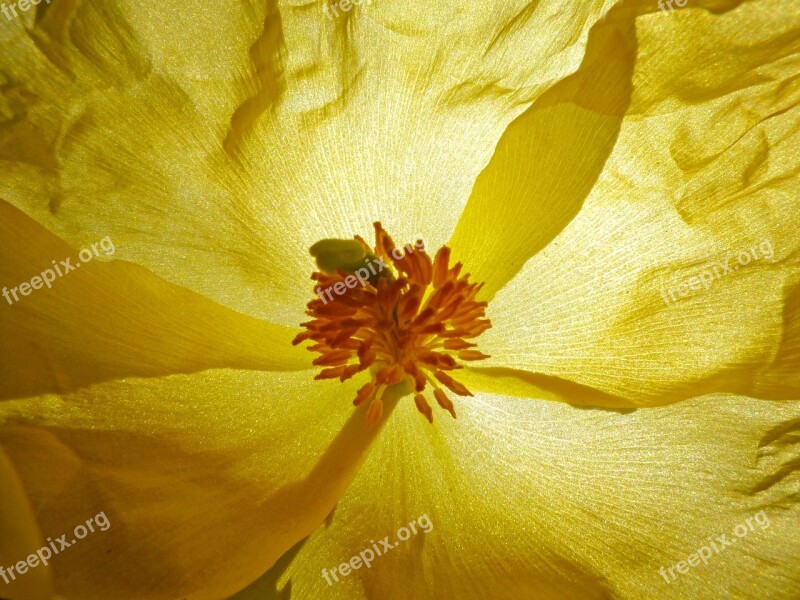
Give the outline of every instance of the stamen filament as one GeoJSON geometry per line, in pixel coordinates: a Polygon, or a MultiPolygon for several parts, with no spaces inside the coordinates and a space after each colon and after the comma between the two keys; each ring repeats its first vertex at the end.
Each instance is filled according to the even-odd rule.
{"type": "Polygon", "coordinates": [[[472,396],[471,392],[448,373],[462,368],[458,361],[482,360],[490,357],[476,349],[476,343],[468,341],[492,326],[484,314],[488,303],[475,300],[483,284],[470,282],[468,274],[461,276],[461,262],[450,267],[450,249],[445,246],[439,249],[432,261],[421,241],[398,248],[379,223],[375,223],[376,246],[371,249],[359,235],[353,241],[324,240],[313,247],[319,265],[325,264],[325,269],[311,274],[315,284],[315,297],[306,307],[311,320],[302,325],[307,329],[295,337],[294,344],[310,340],[309,350],[319,353],[313,364],[323,368],[315,378],[345,381],[366,370],[372,373],[372,379],[360,387],[353,402],[356,407],[368,402],[367,427],[375,425],[383,415],[383,394],[388,387],[402,382],[413,390],[416,408],[430,422],[434,421],[431,406],[424,396],[424,389],[430,384],[437,403],[455,418],[455,407],[438,383],[460,396],[472,396]],[[345,279],[355,274],[364,285],[346,286],[345,279]],[[351,261],[337,269],[336,259],[351,261]],[[330,290],[345,288],[346,292],[333,294],[330,290]],[[362,262],[352,263],[352,258],[361,255],[362,262]]]}

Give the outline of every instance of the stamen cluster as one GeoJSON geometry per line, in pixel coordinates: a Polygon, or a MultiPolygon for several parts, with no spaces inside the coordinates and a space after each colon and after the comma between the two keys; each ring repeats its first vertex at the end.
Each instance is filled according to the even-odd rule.
{"type": "MultiPolygon", "coordinates": [[[[475,349],[476,343],[468,342],[492,326],[485,316],[486,303],[475,299],[483,284],[470,283],[468,274],[461,275],[462,263],[449,266],[450,249],[444,246],[438,250],[433,261],[419,244],[400,250],[377,221],[375,227],[376,243],[373,250],[359,237],[354,238],[364,246],[365,256],[375,256],[384,267],[361,286],[351,286],[353,273],[339,269],[331,273],[319,271],[311,275],[321,288],[348,289],[330,301],[321,296],[308,303],[306,313],[314,319],[302,324],[307,329],[295,338],[294,345],[309,340],[314,342],[308,349],[321,355],[312,364],[324,367],[315,379],[337,379],[344,381],[367,369],[373,374],[372,379],[358,390],[354,404],[358,406],[369,401],[367,422],[370,427],[379,420],[383,411],[382,397],[388,387],[405,380],[414,392],[414,401],[419,411],[432,423],[432,410],[423,393],[429,383],[437,403],[455,418],[454,405],[441,386],[460,396],[473,396],[466,387],[448,373],[463,368],[457,361],[481,360],[489,357],[475,349]]],[[[376,260],[370,257],[364,259],[365,263],[376,260]]]]}

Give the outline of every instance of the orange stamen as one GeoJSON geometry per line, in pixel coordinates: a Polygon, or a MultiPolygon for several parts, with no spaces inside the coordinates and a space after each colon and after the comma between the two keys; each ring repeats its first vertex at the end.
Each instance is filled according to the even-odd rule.
{"type": "Polygon", "coordinates": [[[434,390],[434,396],[440,406],[449,412],[453,418],[456,418],[456,415],[452,401],[447,397],[444,391],[439,388],[434,390]]]}
{"type": "Polygon", "coordinates": [[[377,221],[375,227],[376,245],[370,249],[362,238],[355,236],[365,250],[389,267],[362,285],[347,288],[345,293],[326,296],[324,290],[332,288],[353,274],[344,271],[312,273],[316,296],[307,306],[307,314],[313,318],[302,326],[307,329],[295,337],[293,344],[310,341],[309,350],[319,353],[313,364],[324,367],[314,379],[338,379],[344,381],[367,369],[372,373],[372,378],[359,389],[352,404],[359,406],[368,402],[367,423],[369,428],[379,421],[383,413],[383,393],[390,386],[406,381],[413,390],[415,406],[429,422],[433,422],[433,412],[423,393],[428,383],[432,384],[435,401],[455,418],[454,406],[436,380],[459,396],[472,396],[471,392],[447,372],[463,368],[458,361],[482,360],[490,357],[474,349],[476,344],[467,340],[478,336],[492,325],[485,315],[487,303],[474,300],[483,284],[470,282],[468,274],[461,275],[462,263],[450,266],[450,248],[441,247],[432,261],[421,241],[398,247],[377,221]]]}

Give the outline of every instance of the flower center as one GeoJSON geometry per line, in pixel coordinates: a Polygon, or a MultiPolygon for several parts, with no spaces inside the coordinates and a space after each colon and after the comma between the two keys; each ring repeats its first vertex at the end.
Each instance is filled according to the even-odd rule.
{"type": "Polygon", "coordinates": [[[315,379],[338,379],[344,381],[369,368],[372,379],[358,390],[353,405],[359,406],[369,401],[367,424],[369,428],[380,419],[383,411],[382,397],[388,387],[405,380],[413,391],[416,408],[432,423],[433,413],[424,393],[429,383],[437,403],[455,418],[455,407],[441,386],[460,396],[472,396],[471,392],[447,372],[463,368],[457,361],[481,360],[490,357],[474,349],[476,344],[468,342],[492,326],[485,316],[486,303],[475,299],[483,284],[470,283],[468,274],[461,275],[462,263],[450,266],[450,250],[446,245],[439,249],[432,261],[426,252],[423,240],[399,249],[377,221],[375,226],[376,244],[371,249],[359,235],[352,240],[323,240],[310,248],[320,269],[310,277],[317,282],[315,299],[308,303],[306,312],[313,319],[301,325],[307,329],[293,340],[295,345],[307,340],[315,342],[308,349],[321,355],[312,364],[324,367],[315,379]]]}

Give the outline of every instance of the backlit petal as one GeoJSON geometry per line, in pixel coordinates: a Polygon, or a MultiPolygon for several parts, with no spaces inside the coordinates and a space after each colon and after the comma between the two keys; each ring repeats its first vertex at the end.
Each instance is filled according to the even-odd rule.
{"type": "Polygon", "coordinates": [[[242,315],[186,289],[167,282],[142,267],[112,258],[119,240],[99,239],[78,252],[8,203],[0,202],[0,288],[0,399],[59,392],[66,393],[92,383],[132,376],[152,377],[226,367],[268,370],[297,370],[309,367],[308,354],[291,346],[290,341],[297,331],[242,315]]]}
{"type": "MultiPolygon", "coordinates": [[[[796,77],[799,61],[796,45],[786,43],[800,32],[800,19],[786,2],[767,2],[717,14],[700,10],[677,11],[670,19],[658,14],[636,17],[638,49],[631,104],[613,152],[582,211],[551,244],[530,260],[490,304],[488,314],[495,326],[483,336],[481,349],[494,357],[485,364],[524,381],[533,374],[567,379],[613,397],[605,405],[629,406],[661,404],[711,392],[733,392],[765,398],[796,398],[800,392],[800,329],[800,258],[797,159],[800,148],[800,115],[796,77]]],[[[592,405],[596,400],[577,393],[567,401],[592,405]]],[[[501,384],[484,389],[513,394],[501,384]]]]}
{"type": "Polygon", "coordinates": [[[330,521],[290,554],[280,567],[235,600],[279,598],[274,586],[298,600],[327,597],[341,600],[426,598],[569,599],[590,598],[795,598],[800,592],[800,541],[797,534],[798,439],[800,402],[772,403],[739,397],[710,397],[626,414],[482,395],[456,405],[460,419],[431,428],[409,404],[402,402],[330,521]],[[385,536],[396,547],[335,582],[329,573],[385,536]],[[681,575],[673,566],[724,533],[736,542],[681,575]],[[419,533],[400,542],[397,530],[414,522],[419,533]],[[674,579],[667,582],[658,569],[673,567],[674,579]],[[433,527],[423,532],[419,517],[426,516],[433,527]],[[732,534],[740,523],[748,532],[740,537],[732,534]],[[322,576],[326,568],[331,585],[322,576]]]}
{"type": "Polygon", "coordinates": [[[104,383],[62,397],[48,396],[0,403],[0,458],[4,451],[14,468],[11,472],[0,463],[0,491],[18,482],[16,494],[0,496],[0,558],[14,563],[64,533],[72,537],[73,528],[103,511],[111,525],[104,531],[97,530],[52,559],[50,570],[57,595],[84,600],[173,599],[177,598],[212,599],[227,597],[263,573],[282,553],[319,526],[355,473],[378,427],[366,433],[362,414],[354,414],[347,397],[354,395],[356,384],[312,382],[310,371],[280,374],[214,369],[197,374],[104,383]],[[36,531],[36,537],[16,538],[19,531],[36,531]],[[5,518],[14,514],[22,523],[5,518]],[[28,503],[30,510],[14,509],[28,503]]]}
{"type": "Polygon", "coordinates": [[[630,101],[631,81],[636,55],[636,34],[632,15],[622,12],[619,6],[592,28],[583,61],[577,72],[557,83],[511,124],[504,133],[489,164],[477,179],[468,203],[450,243],[458,260],[462,261],[477,280],[486,282],[485,297],[491,297],[514,276],[528,259],[544,247],[575,217],[595,183],[615,143],[623,117],[630,101]]]}
{"type": "Polygon", "coordinates": [[[499,3],[433,4],[419,1],[363,4],[333,20],[324,13],[330,3],[222,2],[103,1],[62,2],[8,23],[2,20],[3,126],[0,130],[0,194],[76,247],[107,235],[119,241],[118,256],[241,312],[293,327],[301,320],[313,264],[306,249],[321,238],[367,233],[378,218],[403,241],[421,235],[436,248],[448,240],[478,174],[508,122],[552,84],[578,68],[590,26],[603,16],[611,2],[586,2],[578,6],[517,0],[499,3]]]}

